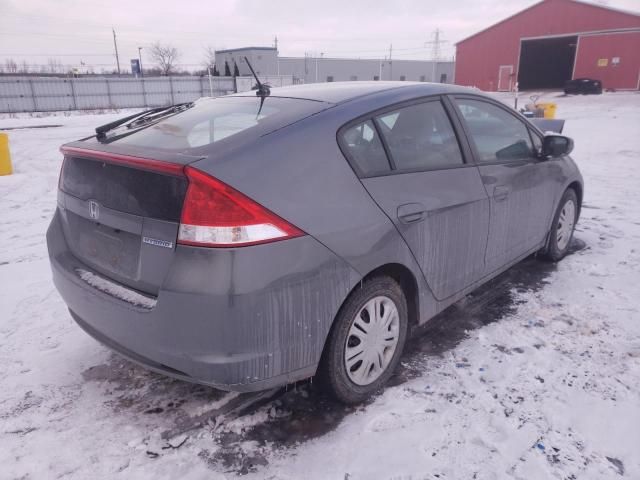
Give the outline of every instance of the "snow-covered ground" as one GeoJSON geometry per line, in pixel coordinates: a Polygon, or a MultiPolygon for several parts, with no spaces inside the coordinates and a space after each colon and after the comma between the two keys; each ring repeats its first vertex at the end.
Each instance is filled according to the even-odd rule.
{"type": "Polygon", "coordinates": [[[0,128],[54,124],[63,126],[9,131],[15,174],[0,180],[0,478],[173,478],[214,479],[246,474],[251,478],[294,479],[453,479],[464,478],[573,479],[640,478],[640,93],[612,93],[589,97],[545,97],[558,103],[558,116],[567,119],[565,133],[576,140],[574,155],[586,179],[585,204],[577,229],[574,253],[556,266],[530,258],[434,320],[410,346],[393,386],[365,406],[347,409],[328,400],[310,384],[242,408],[245,396],[225,393],[157,376],[116,357],[81,331],[72,321],[51,282],[44,236],[54,209],[60,160],[59,144],[91,134],[92,128],[127,114],[0,118],[0,128]]]}

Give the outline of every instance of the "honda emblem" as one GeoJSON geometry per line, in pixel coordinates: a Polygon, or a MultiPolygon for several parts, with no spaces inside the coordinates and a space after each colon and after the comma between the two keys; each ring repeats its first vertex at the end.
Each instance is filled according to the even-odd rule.
{"type": "Polygon", "coordinates": [[[90,218],[96,221],[99,217],[99,204],[96,202],[90,199],[89,204],[89,210],[90,218]]]}

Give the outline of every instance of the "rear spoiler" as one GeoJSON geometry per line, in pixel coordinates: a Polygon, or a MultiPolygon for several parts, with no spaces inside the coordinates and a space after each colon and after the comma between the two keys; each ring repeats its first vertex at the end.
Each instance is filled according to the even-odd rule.
{"type": "Polygon", "coordinates": [[[529,118],[529,121],[542,131],[545,132],[551,132],[561,134],[564,126],[565,120],[556,119],[534,118],[529,118]]]}

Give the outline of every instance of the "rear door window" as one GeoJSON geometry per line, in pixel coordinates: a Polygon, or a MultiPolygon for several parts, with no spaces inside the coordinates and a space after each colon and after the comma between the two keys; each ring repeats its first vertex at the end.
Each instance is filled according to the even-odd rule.
{"type": "Polygon", "coordinates": [[[349,127],[341,132],[341,143],[347,155],[358,172],[362,176],[369,176],[386,173],[390,171],[390,166],[383,146],[378,135],[376,128],[371,120],[368,120],[349,127]]]}
{"type": "Polygon", "coordinates": [[[518,161],[535,158],[535,152],[527,126],[521,121],[500,107],[484,101],[458,97],[455,101],[464,119],[471,137],[476,147],[479,163],[489,163],[499,161],[518,161]]]}
{"type": "Polygon", "coordinates": [[[401,170],[425,170],[459,166],[464,163],[462,155],[455,132],[441,102],[436,100],[404,107],[376,117],[379,128],[383,136],[396,169],[401,170]]]}

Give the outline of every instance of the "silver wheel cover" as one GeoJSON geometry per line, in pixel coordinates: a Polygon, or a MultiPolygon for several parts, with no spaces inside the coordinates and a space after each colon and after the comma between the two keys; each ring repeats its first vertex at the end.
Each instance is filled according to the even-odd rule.
{"type": "Polygon", "coordinates": [[[558,219],[558,223],[556,231],[556,239],[558,250],[564,250],[567,246],[572,235],[575,222],[575,218],[576,208],[573,200],[568,200],[563,206],[558,219]]]}
{"type": "Polygon", "coordinates": [[[344,358],[347,375],[351,381],[358,385],[363,386],[369,385],[379,378],[386,370],[392,360],[399,340],[400,320],[396,304],[389,298],[385,296],[376,296],[368,301],[360,310],[352,321],[346,340],[344,352],[344,358]]]}

